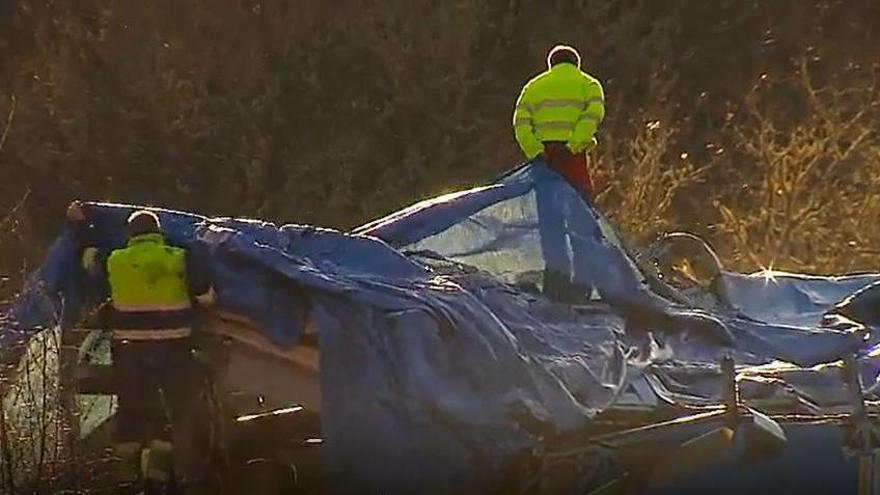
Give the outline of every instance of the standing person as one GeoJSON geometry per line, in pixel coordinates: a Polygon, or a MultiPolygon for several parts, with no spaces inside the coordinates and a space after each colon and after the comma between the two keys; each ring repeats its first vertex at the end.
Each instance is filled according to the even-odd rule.
{"type": "MultiPolygon", "coordinates": [[[[595,133],[605,114],[603,88],[597,80],[580,69],[581,57],[574,48],[566,45],[556,45],[547,56],[547,70],[533,78],[523,87],[515,106],[513,123],[516,140],[528,160],[543,157],[547,166],[563,177],[586,200],[592,200],[593,184],[586,154],[596,146],[595,133]]],[[[552,190],[540,189],[537,199],[537,204],[542,251],[544,259],[543,292],[549,299],[576,304],[584,302],[591,296],[592,284],[585,276],[589,260],[583,258],[588,254],[573,246],[581,246],[576,241],[590,235],[582,230],[588,226],[570,222],[570,215],[563,215],[564,208],[552,190]]]]}
{"type": "Polygon", "coordinates": [[[527,159],[531,160],[543,154],[548,165],[562,176],[586,198],[591,198],[593,186],[586,154],[596,146],[595,134],[605,115],[603,89],[598,80],[582,71],[580,55],[572,46],[557,45],[547,55],[547,70],[530,80],[523,88],[516,103],[513,119],[516,140],[527,159]]]}
{"type": "MultiPolygon", "coordinates": [[[[112,329],[111,351],[118,403],[114,451],[138,476],[148,494],[164,493],[171,484],[197,485],[199,473],[187,472],[193,463],[194,432],[185,428],[193,419],[188,417],[199,398],[199,377],[193,351],[193,296],[209,292],[209,286],[203,276],[196,270],[187,250],[169,245],[162,233],[158,215],[145,209],[130,214],[127,221],[128,245],[110,252],[105,265],[111,303],[103,308],[100,318],[105,327],[112,329]],[[172,469],[180,464],[182,456],[185,469],[172,469]]],[[[100,271],[94,249],[86,247],[84,259],[85,268],[92,273],[100,271]]],[[[77,205],[67,214],[84,225],[84,215],[77,205]]]]}

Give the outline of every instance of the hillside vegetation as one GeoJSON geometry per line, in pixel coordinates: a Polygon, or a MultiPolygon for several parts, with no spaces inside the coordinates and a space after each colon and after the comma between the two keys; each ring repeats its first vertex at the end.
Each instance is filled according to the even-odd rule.
{"type": "Polygon", "coordinates": [[[422,198],[484,181],[521,162],[510,128],[512,105],[523,82],[542,68],[545,53],[555,42],[568,42],[581,49],[585,68],[605,83],[608,112],[595,156],[601,205],[638,243],[668,229],[688,229],[711,239],[727,263],[745,271],[765,266],[822,272],[879,269],[880,155],[878,78],[880,2],[817,0],[748,1],[640,0],[450,0],[446,1],[314,0],[159,0],[148,2],[97,0],[23,2],[0,3],[0,205],[2,272],[12,276],[36,261],[63,221],[64,207],[73,197],[144,203],[222,214],[349,228],[422,198]]]}

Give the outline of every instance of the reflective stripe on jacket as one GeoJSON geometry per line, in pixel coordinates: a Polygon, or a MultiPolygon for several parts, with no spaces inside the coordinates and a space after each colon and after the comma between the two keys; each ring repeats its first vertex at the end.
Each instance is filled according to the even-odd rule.
{"type": "Polygon", "coordinates": [[[596,145],[595,134],[605,115],[604,104],[604,92],[598,80],[586,74],[574,65],[569,63],[561,63],[529,81],[523,88],[517,101],[513,117],[513,122],[516,139],[520,147],[528,159],[532,159],[543,151],[543,141],[564,141],[573,153],[591,150],[596,145]]]}

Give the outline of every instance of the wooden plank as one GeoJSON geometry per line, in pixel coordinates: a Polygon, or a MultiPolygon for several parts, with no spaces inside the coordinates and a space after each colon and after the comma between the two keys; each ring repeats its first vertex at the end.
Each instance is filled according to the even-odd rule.
{"type": "MultiPolygon", "coordinates": [[[[318,374],[320,369],[319,352],[315,346],[297,345],[287,349],[282,349],[268,340],[262,333],[255,324],[240,316],[227,313],[213,312],[208,315],[201,328],[211,331],[270,356],[283,360],[306,371],[318,374]]],[[[310,323],[306,328],[305,335],[314,334],[314,328],[310,323]]]]}
{"type": "MultiPolygon", "coordinates": [[[[201,314],[201,328],[207,331],[231,340],[257,352],[283,361],[288,365],[292,365],[309,375],[317,375],[319,371],[319,352],[315,346],[300,344],[287,349],[283,349],[270,342],[262,333],[255,324],[244,318],[233,314],[210,311],[201,314]]],[[[75,383],[76,393],[83,394],[113,394],[115,389],[111,366],[92,365],[76,363],[80,347],[95,330],[75,328],[68,331],[63,337],[63,360],[75,383]]],[[[305,334],[314,337],[315,329],[309,324],[305,334]]]]}

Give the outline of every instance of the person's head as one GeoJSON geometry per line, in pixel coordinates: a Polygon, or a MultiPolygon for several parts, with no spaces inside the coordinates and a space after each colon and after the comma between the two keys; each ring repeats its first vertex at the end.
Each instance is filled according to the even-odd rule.
{"type": "Polygon", "coordinates": [[[581,59],[579,54],[576,49],[570,46],[561,44],[553,47],[548,54],[547,59],[548,68],[551,68],[559,64],[566,63],[572,64],[579,68],[581,64],[581,59]]]}
{"type": "Polygon", "coordinates": [[[161,233],[161,225],[158,216],[153,212],[146,210],[140,210],[134,212],[128,217],[127,224],[128,233],[129,237],[132,237],[144,234],[153,233],[161,233]]]}

